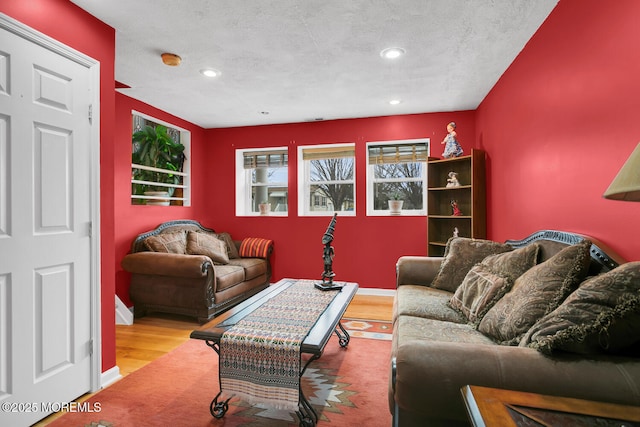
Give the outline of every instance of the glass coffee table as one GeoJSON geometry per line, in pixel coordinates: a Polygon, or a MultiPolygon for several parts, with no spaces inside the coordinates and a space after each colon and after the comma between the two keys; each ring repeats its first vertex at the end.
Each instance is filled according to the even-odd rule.
{"type": "MultiPolygon", "coordinates": [[[[340,322],[342,317],[358,288],[358,284],[349,282],[335,282],[336,285],[342,286],[335,297],[317,319],[306,337],[301,344],[301,353],[311,356],[301,365],[300,379],[311,362],[320,358],[331,336],[335,333],[338,337],[340,347],[348,347],[350,336],[340,322]]],[[[228,330],[259,307],[296,283],[301,279],[283,279],[234,307],[224,314],[220,322],[195,330],[191,333],[190,338],[202,340],[219,355],[222,336],[228,330]]],[[[304,394],[300,386],[297,416],[300,420],[300,426],[315,426],[318,420],[318,415],[304,394]]],[[[214,398],[210,405],[210,411],[213,417],[222,418],[228,410],[228,402],[231,397],[225,400],[219,400],[222,393],[222,389],[214,398]]]]}

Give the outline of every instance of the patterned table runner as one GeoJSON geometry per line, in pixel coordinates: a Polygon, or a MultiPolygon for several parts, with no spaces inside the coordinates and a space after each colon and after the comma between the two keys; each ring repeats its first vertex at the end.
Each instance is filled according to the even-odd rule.
{"type": "Polygon", "coordinates": [[[223,334],[220,345],[219,365],[221,391],[229,397],[236,395],[251,404],[262,403],[280,409],[294,411],[298,409],[301,362],[301,344],[320,316],[339,291],[322,291],[314,288],[314,280],[299,280],[272,298],[223,334]]]}

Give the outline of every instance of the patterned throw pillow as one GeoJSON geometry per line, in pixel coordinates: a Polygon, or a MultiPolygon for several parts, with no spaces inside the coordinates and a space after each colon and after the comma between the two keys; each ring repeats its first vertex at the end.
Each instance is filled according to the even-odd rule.
{"type": "Polygon", "coordinates": [[[229,261],[226,243],[215,236],[204,233],[189,231],[187,235],[186,253],[193,255],[206,255],[216,264],[227,264],[229,261]]]}
{"type": "Polygon", "coordinates": [[[443,260],[438,273],[431,286],[435,288],[455,292],[471,268],[485,258],[490,255],[506,252],[512,250],[511,245],[486,240],[456,237],[449,239],[446,246],[443,260]]]}
{"type": "Polygon", "coordinates": [[[230,259],[239,258],[238,250],[234,242],[229,233],[225,232],[221,233],[216,233],[216,237],[221,240],[224,241],[227,247],[228,257],[230,259]]]}
{"type": "Polygon", "coordinates": [[[450,301],[450,306],[459,311],[473,324],[478,324],[487,311],[505,294],[510,290],[516,279],[536,264],[539,250],[538,244],[534,243],[506,253],[489,256],[479,263],[472,267],[450,301]]]}
{"type": "Polygon", "coordinates": [[[516,280],[512,289],[497,302],[486,314],[479,325],[478,330],[494,339],[502,344],[511,345],[516,345],[524,335],[538,319],[557,308],[562,302],[578,285],[586,276],[590,262],[590,252],[591,242],[587,239],[579,243],[565,248],[544,262],[530,269],[516,280]]]}
{"type": "Polygon", "coordinates": [[[271,240],[260,238],[246,238],[241,242],[239,253],[240,257],[249,258],[267,258],[274,242],[271,240]]]}
{"type": "Polygon", "coordinates": [[[149,251],[157,252],[184,254],[186,249],[186,234],[183,230],[179,232],[169,232],[147,237],[144,241],[144,244],[149,251]]]}
{"type": "Polygon", "coordinates": [[[546,354],[550,354],[557,350],[581,354],[614,353],[624,350],[640,342],[640,262],[629,262],[610,271],[586,280],[557,309],[540,319],[527,333],[520,343],[520,346],[528,346],[546,354]]]}

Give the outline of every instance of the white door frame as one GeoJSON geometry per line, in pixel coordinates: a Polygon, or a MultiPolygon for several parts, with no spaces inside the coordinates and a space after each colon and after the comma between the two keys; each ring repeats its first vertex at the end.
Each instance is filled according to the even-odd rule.
{"type": "Polygon", "coordinates": [[[91,281],[91,324],[90,328],[92,344],[91,365],[91,391],[95,392],[101,388],[101,364],[102,360],[101,329],[100,261],[100,120],[100,63],[94,59],[44,34],[39,32],[0,12],[0,27],[22,38],[60,55],[85,67],[89,70],[92,93],[92,122],[89,145],[91,156],[90,172],[91,176],[90,188],[91,192],[91,253],[90,257],[91,281]]]}

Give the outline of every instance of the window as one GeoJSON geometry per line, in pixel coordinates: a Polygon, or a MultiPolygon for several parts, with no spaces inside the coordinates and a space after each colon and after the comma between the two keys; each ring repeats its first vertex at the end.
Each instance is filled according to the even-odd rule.
{"type": "Polygon", "coordinates": [[[326,145],[299,147],[298,160],[298,211],[300,216],[331,215],[336,211],[348,215],[355,215],[355,144],[329,144],[326,145]]]}
{"type": "Polygon", "coordinates": [[[190,205],[190,177],[189,170],[190,132],[134,111],[132,115],[132,151],[131,204],[162,205],[190,205]]]}
{"type": "Polygon", "coordinates": [[[429,139],[415,139],[411,140],[380,142],[371,142],[367,144],[367,215],[387,215],[392,214],[389,208],[389,201],[394,199],[403,200],[401,212],[404,214],[426,215],[426,172],[429,149],[429,139]]]}
{"type": "Polygon", "coordinates": [[[263,207],[262,214],[279,215],[287,215],[288,211],[288,153],[286,147],[261,150],[236,150],[236,157],[236,212],[237,216],[261,215],[261,203],[263,207]],[[264,205],[269,207],[265,210],[264,205]]]}

